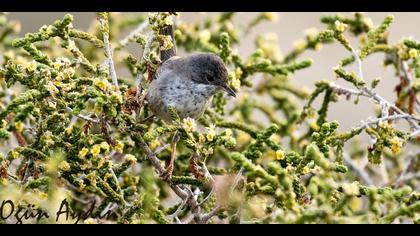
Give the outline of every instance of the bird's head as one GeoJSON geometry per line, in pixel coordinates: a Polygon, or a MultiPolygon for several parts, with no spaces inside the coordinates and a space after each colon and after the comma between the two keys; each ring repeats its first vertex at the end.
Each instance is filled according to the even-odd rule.
{"type": "Polygon", "coordinates": [[[221,58],[214,54],[210,53],[200,53],[189,56],[189,60],[190,67],[192,70],[192,75],[191,79],[196,82],[206,84],[210,84],[216,86],[221,90],[225,91],[231,96],[236,97],[235,91],[229,86],[228,77],[228,73],[225,65],[221,58]]]}

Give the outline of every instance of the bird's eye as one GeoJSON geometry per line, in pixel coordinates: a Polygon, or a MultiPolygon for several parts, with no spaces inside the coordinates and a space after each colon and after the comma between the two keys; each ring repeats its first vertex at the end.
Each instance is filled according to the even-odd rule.
{"type": "Polygon", "coordinates": [[[207,81],[212,82],[214,81],[214,77],[209,75],[207,75],[206,78],[207,81]]]}

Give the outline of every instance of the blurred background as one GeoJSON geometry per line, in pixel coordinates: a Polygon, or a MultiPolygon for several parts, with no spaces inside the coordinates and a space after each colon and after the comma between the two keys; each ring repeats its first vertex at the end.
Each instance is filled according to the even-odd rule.
{"type": "MultiPolygon", "coordinates": [[[[319,20],[321,16],[337,14],[333,12],[293,12],[284,13],[280,12],[278,22],[264,22],[260,24],[249,34],[243,39],[238,49],[241,55],[246,57],[255,49],[254,44],[256,34],[272,32],[278,34],[280,49],[284,55],[293,49],[293,43],[304,36],[304,30],[315,27],[321,30],[325,27],[319,20]]],[[[319,51],[306,51],[299,59],[312,58],[314,63],[310,68],[299,71],[291,76],[296,85],[312,89],[315,82],[322,79],[335,80],[332,69],[340,59],[350,55],[338,42],[330,45],[326,45],[319,51]]],[[[347,130],[359,124],[363,120],[374,114],[375,104],[362,98],[360,104],[356,105],[351,101],[341,100],[337,103],[333,103],[330,108],[328,120],[338,120],[341,125],[340,130],[347,130]]],[[[372,13],[366,12],[367,16],[371,17],[375,26],[381,22],[387,14],[392,14],[396,17],[390,28],[389,40],[391,44],[399,41],[404,37],[413,37],[420,40],[420,31],[418,25],[420,21],[420,13],[398,13],[378,12],[372,13]]],[[[395,97],[393,90],[398,81],[391,67],[385,69],[382,64],[383,54],[375,54],[364,60],[364,75],[368,83],[376,78],[381,77],[382,81],[376,90],[389,101],[393,102],[395,97]]],[[[9,13],[10,19],[21,20],[21,34],[36,31],[43,25],[53,23],[56,19],[60,19],[67,13],[63,12],[57,12],[19,13],[9,13]]],[[[74,27],[81,29],[87,29],[95,18],[95,13],[77,12],[71,12],[74,16],[74,27]]],[[[190,13],[180,13],[181,20],[188,22],[202,21],[208,17],[212,17],[215,13],[190,13]]],[[[246,26],[258,13],[246,12],[235,15],[234,19],[235,27],[246,26]]],[[[351,42],[353,46],[357,47],[358,42],[354,38],[351,42]]],[[[350,85],[337,80],[337,84],[350,85]]],[[[344,15],[350,15],[353,13],[340,13],[344,15]]]]}

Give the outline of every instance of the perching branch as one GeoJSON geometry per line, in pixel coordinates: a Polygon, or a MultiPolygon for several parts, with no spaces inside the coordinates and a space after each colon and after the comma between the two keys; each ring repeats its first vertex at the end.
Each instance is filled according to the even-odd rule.
{"type": "Polygon", "coordinates": [[[107,58],[108,67],[110,76],[111,76],[112,82],[115,87],[118,92],[119,90],[119,89],[117,77],[113,59],[113,51],[111,48],[109,40],[109,34],[108,23],[104,21],[106,20],[103,18],[99,18],[99,20],[103,37],[104,44],[105,54],[107,58]]]}

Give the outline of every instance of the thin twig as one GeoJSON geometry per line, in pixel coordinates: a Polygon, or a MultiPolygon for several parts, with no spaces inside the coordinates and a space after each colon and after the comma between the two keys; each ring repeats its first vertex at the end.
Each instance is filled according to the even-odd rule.
{"type": "Polygon", "coordinates": [[[354,95],[367,97],[372,98],[382,106],[386,106],[392,108],[399,114],[390,116],[383,116],[372,121],[364,124],[358,127],[357,129],[363,129],[380,122],[399,119],[405,119],[415,128],[414,135],[418,134],[420,127],[415,122],[420,122],[420,118],[405,113],[372,91],[366,88],[365,90],[360,91],[348,88],[343,87],[332,82],[329,85],[331,89],[337,93],[349,95],[349,94],[354,95]]]}
{"type": "Polygon", "coordinates": [[[412,155],[410,159],[405,164],[404,168],[401,172],[397,177],[394,182],[395,183],[398,185],[405,181],[403,181],[406,176],[406,175],[412,167],[416,160],[417,155],[412,155]]]}
{"type": "MultiPolygon", "coordinates": [[[[181,187],[168,182],[169,187],[183,200],[187,199],[187,203],[192,211],[195,211],[195,217],[196,221],[200,221],[201,220],[200,211],[201,210],[199,206],[197,201],[192,197],[192,191],[187,188],[183,190],[182,191],[181,187]]],[[[149,159],[159,175],[165,171],[164,167],[161,164],[155,153],[151,150],[150,149],[147,144],[143,139],[142,137],[138,136],[140,146],[146,154],[148,159],[149,159]]]]}
{"type": "Polygon", "coordinates": [[[156,155],[165,150],[170,146],[170,144],[166,144],[156,149],[153,153],[156,155]]]}
{"type": "Polygon", "coordinates": [[[179,221],[178,216],[182,211],[187,203],[187,200],[189,199],[183,199],[177,209],[173,214],[167,216],[174,219],[178,219],[179,221]]]}
{"type": "Polygon", "coordinates": [[[112,167],[108,168],[108,169],[112,176],[114,180],[117,187],[117,192],[120,193],[121,193],[121,187],[120,189],[118,178],[115,173],[112,167]]]}
{"type": "Polygon", "coordinates": [[[149,52],[155,36],[153,31],[151,31],[144,49],[142,57],[144,61],[145,60],[148,63],[150,63],[149,59],[147,57],[148,52],[149,52]]]}
{"type": "Polygon", "coordinates": [[[208,213],[203,215],[202,218],[203,221],[206,222],[212,218],[212,217],[216,215],[220,212],[222,208],[220,206],[216,206],[218,207],[215,207],[212,211],[208,213]]]}
{"type": "Polygon", "coordinates": [[[397,115],[387,116],[375,119],[368,122],[356,128],[357,129],[362,129],[370,127],[370,126],[378,124],[385,121],[388,121],[401,119],[414,120],[418,120],[418,118],[411,116],[407,114],[401,114],[397,115]]]}
{"type": "MultiPolygon", "coordinates": [[[[99,119],[95,119],[79,114],[75,116],[79,117],[78,118],[94,123],[99,123],[100,121],[99,119]]],[[[66,107],[67,112],[72,113],[73,111],[73,109],[69,107],[66,107]]]]}
{"type": "Polygon", "coordinates": [[[30,159],[28,160],[24,176],[21,182],[23,183],[21,184],[25,184],[28,180],[31,175],[31,173],[29,172],[31,172],[30,168],[33,163],[33,162],[32,158],[28,158],[30,159]]]}
{"type": "Polygon", "coordinates": [[[343,153],[343,159],[345,164],[350,167],[363,182],[368,186],[372,186],[374,185],[373,181],[368,174],[364,169],[356,165],[347,153],[343,153]]]}
{"type": "Polygon", "coordinates": [[[112,81],[113,85],[116,87],[117,91],[119,91],[119,89],[117,77],[113,60],[113,52],[112,52],[108,36],[104,29],[105,27],[105,23],[104,19],[99,19],[101,27],[103,34],[103,38],[105,51],[107,58],[108,67],[109,71],[112,81]]]}
{"type": "MultiPolygon", "coordinates": [[[[406,116],[405,118],[409,123],[414,130],[420,130],[420,126],[413,120],[419,121],[420,119],[405,113],[399,108],[379,95],[371,89],[366,86],[365,86],[360,89],[360,91],[359,95],[365,96],[371,98],[383,107],[384,106],[391,108],[398,114],[406,116]]],[[[362,62],[359,54],[358,51],[351,48],[351,50],[358,68],[358,75],[363,81],[364,79],[362,66],[362,62]]]]}
{"type": "Polygon", "coordinates": [[[126,46],[130,41],[131,40],[138,34],[142,32],[149,24],[150,23],[146,20],[141,23],[132,31],[125,37],[119,41],[119,45],[117,47],[113,47],[112,50],[113,51],[118,50],[126,46]]]}

